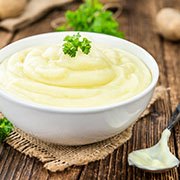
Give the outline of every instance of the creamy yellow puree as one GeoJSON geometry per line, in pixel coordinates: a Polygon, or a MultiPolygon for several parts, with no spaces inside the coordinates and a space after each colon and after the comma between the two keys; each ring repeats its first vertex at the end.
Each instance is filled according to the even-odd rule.
{"type": "Polygon", "coordinates": [[[157,170],[168,169],[174,167],[179,166],[179,161],[170,151],[168,146],[168,142],[171,132],[167,129],[165,129],[162,134],[162,136],[159,142],[155,145],[149,148],[138,150],[131,152],[128,156],[128,161],[129,165],[134,165],[140,168],[148,170],[157,170]]]}
{"type": "Polygon", "coordinates": [[[40,104],[48,105],[58,107],[88,107],[106,105],[125,100],[137,94],[145,89],[151,83],[151,73],[144,63],[134,55],[119,49],[106,48],[99,45],[92,44],[91,52],[88,55],[84,54],[79,50],[76,57],[72,58],[62,52],[62,47],[59,45],[52,45],[40,47],[34,47],[23,50],[14,54],[5,60],[0,65],[0,89],[10,94],[19,98],[40,104]]]}

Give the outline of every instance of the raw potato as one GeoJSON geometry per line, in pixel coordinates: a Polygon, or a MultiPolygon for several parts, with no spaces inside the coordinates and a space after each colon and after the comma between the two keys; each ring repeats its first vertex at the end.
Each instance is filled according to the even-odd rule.
{"type": "Polygon", "coordinates": [[[160,10],[156,17],[156,23],[157,29],[160,34],[166,38],[170,40],[176,41],[180,40],[180,12],[178,10],[171,8],[164,8],[160,10]]]}
{"type": "Polygon", "coordinates": [[[21,14],[25,7],[27,2],[27,0],[0,0],[0,19],[10,18],[19,16],[21,14]]]}

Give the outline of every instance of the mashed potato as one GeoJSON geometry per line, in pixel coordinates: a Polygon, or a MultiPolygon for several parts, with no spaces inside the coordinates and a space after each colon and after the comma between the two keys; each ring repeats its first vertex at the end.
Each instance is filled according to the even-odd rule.
{"type": "Polygon", "coordinates": [[[104,47],[92,44],[92,47],[90,52],[87,56],[80,51],[79,50],[76,57],[72,58],[67,55],[64,55],[62,51],[62,47],[58,45],[52,45],[40,47],[34,47],[17,52],[5,60],[0,65],[0,89],[14,96],[22,99],[28,101],[44,105],[59,107],[93,107],[103,105],[107,105],[122,101],[136,95],[145,89],[151,83],[151,73],[144,63],[137,57],[125,51],[118,49],[104,48],[104,47]]]}

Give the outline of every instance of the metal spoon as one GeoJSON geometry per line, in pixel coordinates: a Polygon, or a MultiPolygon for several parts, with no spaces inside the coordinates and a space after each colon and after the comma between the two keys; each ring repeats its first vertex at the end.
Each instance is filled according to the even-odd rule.
{"type": "MultiPolygon", "coordinates": [[[[151,162],[156,162],[157,159],[152,159],[154,151],[155,152],[157,156],[158,152],[153,150],[160,150],[157,148],[161,147],[162,149],[162,144],[160,142],[162,141],[166,143],[167,143],[168,140],[168,138],[166,139],[167,141],[164,141],[161,137],[161,139],[157,144],[150,148],[135,151],[129,154],[128,159],[129,164],[134,166],[145,171],[155,173],[162,173],[167,171],[177,166],[179,164],[179,160],[177,158],[173,157],[171,157],[177,164],[177,165],[169,168],[162,168],[158,169],[158,168],[151,170],[153,169],[148,168],[148,166],[145,167],[146,163],[147,163],[147,159],[145,158],[150,158],[151,162]],[[143,169],[142,166],[144,165],[139,164],[137,160],[144,160],[146,161],[143,169]],[[147,157],[144,155],[148,155],[147,157]]],[[[180,121],[180,103],[176,108],[170,120],[170,122],[168,126],[164,132],[163,130],[163,134],[166,130],[166,134],[168,132],[170,137],[170,132],[175,125],[180,121]]],[[[168,152],[168,155],[174,156],[168,151],[170,149],[165,149],[167,150],[166,153],[168,152]]],[[[163,156],[163,152],[158,155],[163,157],[163,156]]],[[[168,148],[167,144],[165,144],[166,146],[164,147],[168,148]]],[[[158,161],[160,162],[158,158],[158,161]]]]}
{"type": "Polygon", "coordinates": [[[170,118],[170,122],[167,128],[168,129],[171,131],[173,127],[177,124],[180,119],[180,103],[176,108],[172,115],[171,120],[170,118]]]}

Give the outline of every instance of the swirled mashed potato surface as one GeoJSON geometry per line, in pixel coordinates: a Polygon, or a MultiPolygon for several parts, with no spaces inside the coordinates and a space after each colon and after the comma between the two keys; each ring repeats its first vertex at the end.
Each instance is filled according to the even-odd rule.
{"type": "Polygon", "coordinates": [[[88,55],[84,54],[80,51],[78,51],[76,57],[72,58],[63,54],[61,45],[51,45],[40,47],[34,47],[23,50],[14,54],[3,61],[0,65],[0,89],[12,95],[22,99],[40,104],[58,107],[93,107],[103,105],[107,105],[122,101],[136,95],[145,89],[151,83],[151,73],[144,63],[134,55],[119,49],[105,48],[92,44],[91,52],[88,55]]]}

